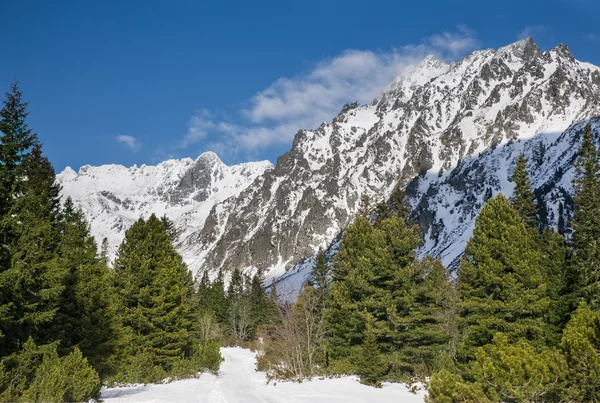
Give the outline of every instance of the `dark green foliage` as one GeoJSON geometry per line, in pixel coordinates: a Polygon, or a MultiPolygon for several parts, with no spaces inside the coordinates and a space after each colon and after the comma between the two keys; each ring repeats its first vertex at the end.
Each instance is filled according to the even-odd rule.
{"type": "Polygon", "coordinates": [[[376,332],[373,325],[373,318],[369,317],[366,322],[365,328],[361,345],[356,360],[356,373],[360,378],[362,383],[372,386],[381,387],[380,381],[388,370],[388,366],[384,358],[381,356],[377,342],[376,332]]]}
{"type": "Polygon", "coordinates": [[[512,342],[522,339],[543,345],[546,333],[546,327],[543,319],[548,311],[550,302],[546,295],[547,289],[540,268],[540,253],[537,242],[531,231],[527,230],[525,223],[503,195],[499,195],[486,203],[476,221],[472,237],[469,241],[458,274],[458,284],[460,315],[460,324],[465,335],[459,349],[459,360],[464,362],[474,359],[475,347],[483,346],[490,343],[496,332],[504,332],[512,342]]]}
{"type": "Polygon", "coordinates": [[[393,329],[395,330],[395,345],[400,348],[391,356],[392,370],[397,374],[396,379],[401,379],[407,375],[420,379],[423,379],[434,371],[439,369],[455,356],[456,344],[458,340],[458,331],[456,319],[456,292],[449,279],[448,272],[439,260],[435,260],[428,256],[422,261],[415,262],[410,279],[411,287],[402,291],[403,296],[398,295],[398,300],[402,302],[397,305],[398,312],[392,318],[393,329]]]}
{"type": "Polygon", "coordinates": [[[565,401],[595,402],[600,401],[600,312],[592,310],[583,302],[576,311],[564,331],[561,344],[561,348],[568,364],[567,380],[564,395],[565,401]]]}
{"type": "Polygon", "coordinates": [[[421,243],[418,228],[406,226],[403,219],[395,214],[378,222],[373,227],[366,217],[358,216],[353,224],[346,230],[333,266],[333,282],[327,311],[331,359],[337,362],[348,361],[357,365],[361,358],[367,318],[371,321],[371,330],[377,341],[377,347],[390,370],[386,377],[394,380],[425,376],[451,354],[451,338],[456,335],[454,316],[454,292],[444,269],[440,263],[429,258],[422,262],[416,260],[416,249],[421,243]]]}
{"type": "Polygon", "coordinates": [[[15,197],[8,212],[0,218],[0,226],[7,242],[2,249],[9,258],[0,270],[0,331],[4,336],[0,341],[0,355],[7,355],[18,350],[20,344],[31,336],[37,344],[49,341],[48,326],[58,308],[58,301],[64,286],[65,269],[60,266],[57,250],[59,237],[58,228],[59,190],[54,183],[54,170],[46,158],[42,156],[40,147],[36,146],[30,153],[23,156],[19,167],[22,177],[19,196],[15,197]]]}
{"type": "Polygon", "coordinates": [[[225,325],[228,323],[229,313],[229,301],[226,295],[225,291],[224,274],[222,270],[220,270],[215,281],[211,284],[209,292],[209,303],[208,305],[209,309],[213,311],[217,320],[220,324],[225,325]]]}
{"type": "Polygon", "coordinates": [[[108,240],[105,236],[102,241],[100,252],[100,262],[103,266],[108,267],[109,267],[111,263],[109,258],[108,249],[108,240]]]}
{"type": "Polygon", "coordinates": [[[531,183],[527,173],[527,166],[525,158],[523,154],[520,154],[518,158],[515,170],[512,179],[515,183],[514,194],[510,201],[514,209],[517,211],[524,221],[529,227],[536,228],[538,224],[537,216],[538,210],[535,200],[535,195],[531,188],[531,183]]]}
{"type": "Polygon", "coordinates": [[[175,225],[173,221],[165,215],[164,216],[160,218],[160,219],[163,224],[171,242],[174,243],[177,239],[179,235],[179,232],[175,225]]]}
{"type": "Polygon", "coordinates": [[[575,187],[573,229],[572,245],[573,249],[572,269],[577,276],[576,296],[584,298],[593,309],[600,309],[600,164],[598,160],[598,153],[593,141],[593,135],[590,125],[586,125],[583,139],[576,164],[577,176],[574,181],[575,187]]]}
{"type": "Polygon", "coordinates": [[[541,253],[541,266],[543,278],[547,286],[547,293],[550,303],[547,315],[546,320],[550,327],[548,335],[552,345],[557,345],[560,340],[562,329],[569,319],[572,308],[572,302],[570,296],[570,284],[569,273],[567,270],[569,251],[567,243],[564,237],[558,233],[550,229],[546,229],[540,234],[539,238],[541,253]]]}
{"type": "Polygon", "coordinates": [[[76,347],[68,356],[59,357],[56,348],[56,344],[37,346],[31,339],[23,344],[23,349],[18,353],[5,358],[2,367],[6,376],[4,378],[0,377],[0,401],[6,401],[83,402],[99,396],[101,383],[98,375],[76,347]]]}
{"type": "Polygon", "coordinates": [[[163,223],[153,214],[147,221],[140,219],[126,232],[125,238],[119,249],[115,264],[115,283],[120,303],[121,315],[128,339],[125,353],[128,361],[124,367],[122,377],[129,382],[146,381],[150,378],[135,379],[138,374],[135,368],[147,367],[149,371],[155,372],[152,380],[156,381],[161,372],[169,373],[180,359],[189,358],[196,326],[191,310],[193,293],[193,287],[191,275],[180,256],[173,247],[163,223]]]}
{"type": "Polygon", "coordinates": [[[27,111],[27,103],[22,101],[22,94],[18,88],[18,84],[15,80],[11,85],[10,91],[6,93],[0,115],[0,216],[5,215],[12,205],[14,198],[13,196],[19,194],[21,190],[19,186],[22,180],[20,168],[23,159],[30,151],[32,147],[38,144],[37,135],[29,129],[26,120],[29,113],[27,111]]]}
{"type": "Polygon", "coordinates": [[[492,343],[477,349],[475,358],[464,371],[466,375],[453,374],[445,370],[441,371],[433,376],[430,381],[428,401],[438,403],[463,402],[559,402],[561,390],[565,383],[563,370],[566,365],[564,359],[557,351],[546,348],[537,349],[523,339],[511,344],[508,337],[501,333],[496,333],[492,343]]]}
{"type": "Polygon", "coordinates": [[[331,269],[326,256],[324,252],[320,250],[316,257],[315,263],[311,273],[311,282],[318,291],[324,302],[325,297],[329,295],[331,288],[331,269]]]}
{"type": "Polygon", "coordinates": [[[60,298],[59,307],[53,325],[52,334],[61,341],[59,351],[64,354],[77,345],[90,363],[103,377],[111,373],[116,368],[115,356],[119,349],[119,328],[116,296],[112,283],[111,271],[97,255],[97,247],[81,211],[73,207],[71,199],[67,199],[62,214],[61,227],[61,237],[59,245],[60,265],[67,270],[64,282],[65,287],[60,298]]]}
{"type": "Polygon", "coordinates": [[[277,316],[277,312],[274,308],[264,288],[264,279],[262,271],[258,270],[252,278],[251,284],[248,297],[250,306],[250,312],[252,319],[252,335],[258,327],[275,321],[277,316]]]}
{"type": "Polygon", "coordinates": [[[522,339],[514,343],[510,342],[508,337],[500,332],[495,335],[492,343],[477,349],[475,359],[471,361],[459,371],[452,371],[443,370],[433,375],[428,386],[428,401],[434,403],[467,402],[595,402],[600,400],[600,314],[591,310],[586,304],[582,302],[563,332],[562,341],[558,348],[536,347],[522,339]]]}

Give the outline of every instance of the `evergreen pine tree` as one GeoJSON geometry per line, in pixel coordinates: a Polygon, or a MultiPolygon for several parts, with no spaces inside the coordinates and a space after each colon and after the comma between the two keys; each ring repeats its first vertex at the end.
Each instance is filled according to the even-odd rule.
{"type": "Polygon", "coordinates": [[[109,267],[111,262],[110,263],[108,248],[108,238],[104,237],[102,241],[100,252],[100,262],[103,266],[108,267],[109,267]]]}
{"type": "Polygon", "coordinates": [[[272,323],[275,319],[273,316],[274,311],[272,308],[271,304],[264,287],[264,279],[262,271],[259,269],[252,278],[248,296],[251,309],[252,325],[253,331],[258,327],[268,323],[272,323]]]}
{"type": "Polygon", "coordinates": [[[22,174],[19,170],[22,160],[38,142],[37,135],[29,129],[26,120],[28,114],[27,109],[28,103],[22,101],[22,94],[18,87],[18,83],[16,81],[11,84],[10,92],[7,92],[3,101],[3,106],[0,112],[0,216],[5,215],[13,204],[14,196],[20,194],[19,183],[21,182],[22,174]]]}
{"type": "Polygon", "coordinates": [[[314,266],[311,273],[311,282],[316,289],[322,301],[329,295],[331,287],[331,271],[329,263],[327,262],[327,258],[324,252],[320,249],[316,257],[314,266]]]}
{"type": "Polygon", "coordinates": [[[489,344],[496,332],[504,332],[512,342],[522,339],[539,344],[544,342],[546,331],[543,319],[549,307],[549,300],[546,295],[547,290],[540,268],[540,253],[538,244],[531,231],[526,230],[526,224],[516,211],[512,208],[505,197],[501,194],[486,203],[477,218],[472,236],[467,245],[465,253],[458,272],[458,283],[460,318],[460,323],[464,333],[464,337],[459,349],[459,359],[464,362],[474,358],[475,347],[489,344]]]}
{"type": "Polygon", "coordinates": [[[223,270],[219,270],[217,277],[210,287],[209,298],[209,307],[214,313],[218,323],[224,326],[228,325],[229,315],[229,300],[226,295],[225,288],[224,275],[223,270]]]}
{"type": "Polygon", "coordinates": [[[161,219],[160,219],[163,224],[171,242],[174,243],[177,239],[179,235],[179,232],[176,227],[173,221],[165,214],[161,219]]]}
{"type": "Polygon", "coordinates": [[[536,228],[538,224],[537,217],[538,209],[535,200],[535,195],[531,188],[531,183],[527,171],[527,167],[526,160],[523,154],[520,154],[518,158],[515,170],[512,179],[515,183],[514,194],[510,200],[513,207],[523,219],[528,226],[532,228],[536,228]]]}
{"type": "Polygon", "coordinates": [[[59,237],[58,232],[59,189],[55,184],[54,170],[46,158],[42,156],[41,147],[37,144],[29,154],[23,155],[20,167],[20,176],[19,193],[12,202],[12,206],[5,215],[0,218],[0,225],[5,235],[10,234],[9,243],[2,246],[10,258],[10,262],[4,262],[4,268],[0,272],[1,304],[0,312],[3,317],[0,326],[0,331],[4,336],[0,342],[0,354],[4,355],[17,350],[20,344],[30,337],[37,343],[45,343],[52,338],[47,329],[56,312],[63,285],[65,270],[60,266],[57,251],[59,237]]]}
{"type": "Polygon", "coordinates": [[[374,328],[372,317],[367,317],[361,345],[358,355],[356,366],[356,373],[360,378],[362,383],[372,386],[381,387],[381,380],[387,371],[388,367],[386,361],[381,355],[377,342],[377,334],[374,328]]]}
{"type": "Polygon", "coordinates": [[[405,287],[397,296],[396,312],[391,319],[394,331],[394,342],[395,348],[391,361],[392,369],[397,375],[396,379],[411,378],[423,379],[434,371],[440,368],[455,356],[455,350],[458,339],[458,331],[456,319],[456,292],[449,278],[448,272],[441,262],[428,256],[424,260],[415,262],[410,277],[406,279],[410,286],[405,287]]]}
{"type": "Polygon", "coordinates": [[[97,248],[82,212],[74,208],[70,198],[65,202],[61,225],[62,231],[59,249],[61,266],[67,269],[65,280],[65,288],[61,296],[58,312],[53,323],[53,335],[62,341],[59,350],[62,354],[68,353],[73,346],[78,346],[89,362],[103,378],[114,370],[116,365],[115,356],[119,348],[119,332],[118,328],[116,295],[114,291],[110,269],[97,256],[97,248]]]}
{"type": "Polygon", "coordinates": [[[585,128],[582,144],[579,150],[579,156],[576,162],[577,176],[574,181],[575,187],[573,228],[574,232],[572,237],[573,255],[572,263],[574,272],[577,276],[576,295],[585,299],[592,309],[600,309],[600,164],[598,160],[598,153],[593,141],[592,127],[588,124],[585,128]]]}
{"type": "Polygon", "coordinates": [[[177,363],[190,356],[193,340],[192,335],[197,333],[191,310],[191,300],[193,292],[193,285],[191,274],[172,245],[163,223],[154,214],[146,221],[140,218],[126,233],[114,264],[116,286],[119,297],[123,321],[129,335],[126,354],[129,360],[122,376],[128,381],[139,382],[148,379],[135,379],[143,376],[154,380],[170,372],[177,363]]]}

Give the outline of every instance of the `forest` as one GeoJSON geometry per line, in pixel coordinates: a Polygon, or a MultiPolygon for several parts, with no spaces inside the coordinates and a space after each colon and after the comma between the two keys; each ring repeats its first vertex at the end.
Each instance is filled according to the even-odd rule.
{"type": "Polygon", "coordinates": [[[403,189],[396,188],[389,200],[374,203],[364,196],[358,216],[345,230],[336,254],[318,253],[310,278],[294,301],[278,296],[277,282],[267,283],[261,269],[250,272],[220,268],[193,277],[173,245],[177,230],[167,216],[142,218],[129,228],[113,262],[107,258],[106,241],[98,248],[82,212],[68,199],[62,200],[53,169],[35,133],[27,124],[27,107],[16,81],[6,93],[0,114],[0,401],[85,401],[99,397],[101,386],[161,382],[200,376],[204,372],[219,372],[221,346],[238,345],[257,350],[258,368],[274,380],[300,381],[316,377],[359,376],[362,383],[379,388],[383,382],[401,382],[428,388],[428,402],[590,402],[600,400],[600,166],[597,137],[588,124],[582,134],[576,166],[574,216],[557,231],[542,226],[524,155],[519,156],[513,173],[514,194],[490,196],[482,208],[458,269],[451,275],[438,259],[416,255],[424,239],[409,211],[403,189]]]}

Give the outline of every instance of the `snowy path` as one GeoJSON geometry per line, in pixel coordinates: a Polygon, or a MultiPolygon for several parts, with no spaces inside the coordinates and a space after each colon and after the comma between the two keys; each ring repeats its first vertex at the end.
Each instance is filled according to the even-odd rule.
{"type": "Polygon", "coordinates": [[[329,402],[362,403],[374,402],[383,403],[422,403],[424,394],[421,392],[415,395],[407,391],[403,385],[387,384],[379,390],[359,384],[354,378],[316,380],[299,383],[280,382],[267,385],[264,373],[255,372],[255,354],[248,350],[239,348],[222,348],[222,354],[225,359],[218,376],[204,374],[198,379],[184,380],[162,385],[150,385],[120,388],[107,388],[102,390],[102,398],[106,403],[127,402],[183,402],[220,403],[306,403],[329,402]]]}

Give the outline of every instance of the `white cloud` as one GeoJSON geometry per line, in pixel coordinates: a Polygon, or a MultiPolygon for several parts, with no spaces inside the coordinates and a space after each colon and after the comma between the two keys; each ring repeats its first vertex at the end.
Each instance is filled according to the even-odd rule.
{"type": "Polygon", "coordinates": [[[600,42],[600,35],[593,32],[588,32],[584,37],[587,41],[594,42],[600,42]]]}
{"type": "Polygon", "coordinates": [[[247,107],[239,112],[240,118],[236,120],[221,119],[216,113],[202,109],[190,119],[187,133],[178,145],[184,148],[196,143],[202,143],[205,148],[213,150],[223,156],[236,156],[243,152],[247,158],[259,151],[275,145],[289,144],[298,130],[315,128],[324,121],[331,120],[345,103],[356,101],[362,104],[370,102],[409,65],[417,63],[429,54],[435,54],[444,59],[454,59],[475,48],[478,42],[471,31],[462,25],[454,32],[443,32],[427,38],[417,45],[409,45],[387,51],[348,50],[337,56],[317,63],[309,72],[293,77],[282,77],[252,97],[247,107]]]}
{"type": "Polygon", "coordinates": [[[541,25],[536,25],[526,26],[522,31],[518,33],[517,38],[518,39],[525,39],[531,37],[536,39],[541,36],[545,35],[546,31],[546,30],[545,26],[540,24],[541,25]]]}
{"type": "Polygon", "coordinates": [[[131,151],[136,152],[141,148],[141,142],[134,137],[133,136],[125,135],[120,135],[116,137],[116,139],[119,143],[123,144],[128,147],[131,151]]]}

